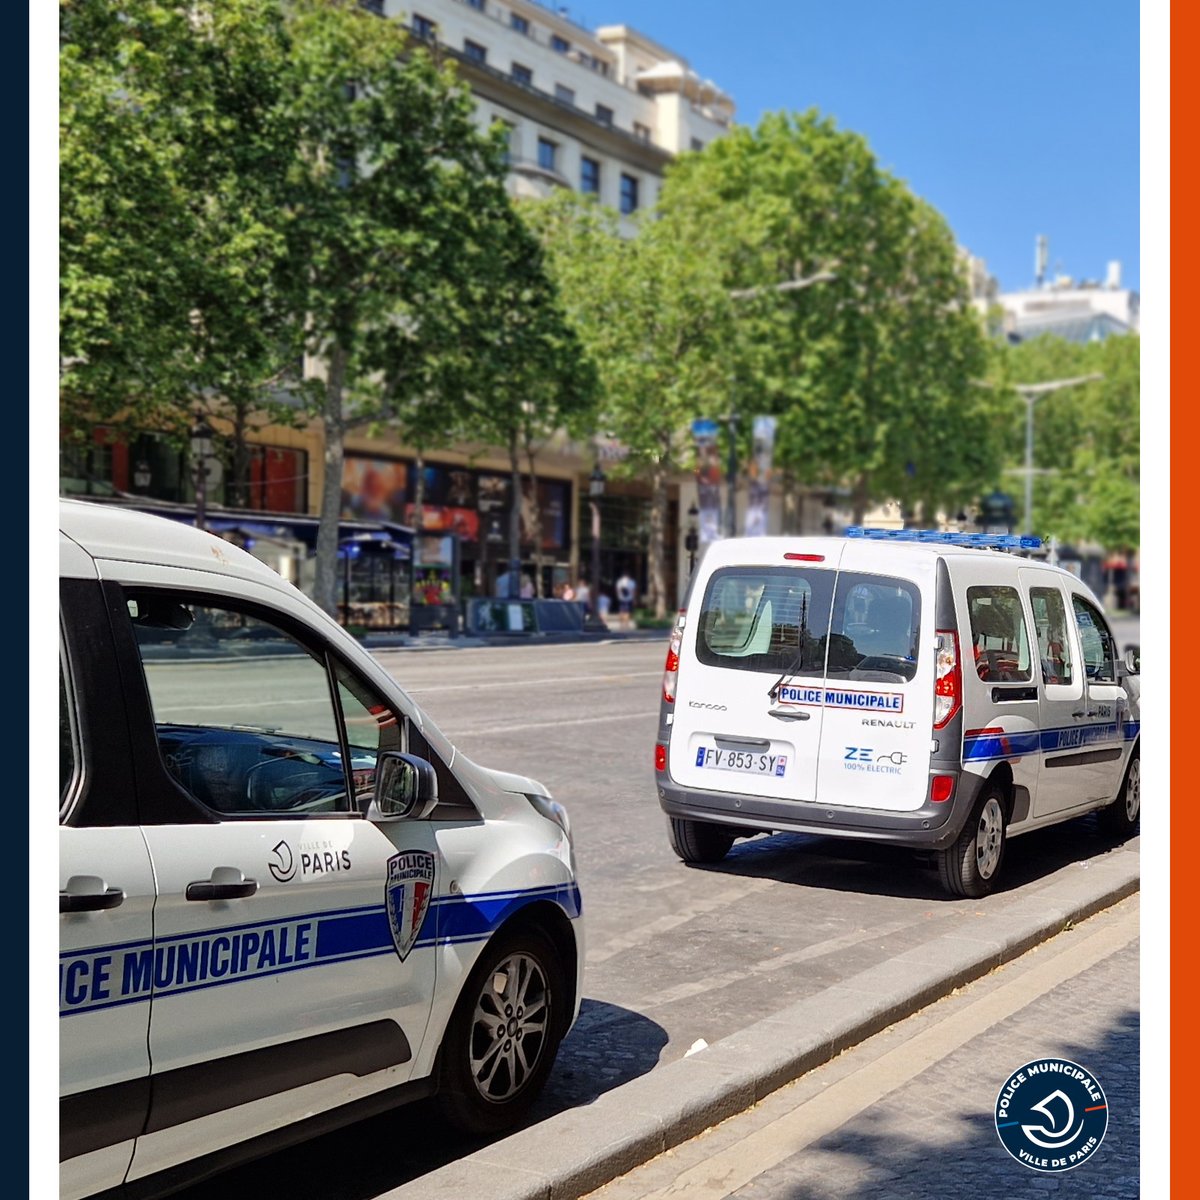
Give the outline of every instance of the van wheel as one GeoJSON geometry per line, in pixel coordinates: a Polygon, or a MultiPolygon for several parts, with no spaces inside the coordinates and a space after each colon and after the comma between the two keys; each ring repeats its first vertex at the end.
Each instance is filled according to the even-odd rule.
{"type": "Polygon", "coordinates": [[[546,937],[536,930],[524,930],[496,938],[488,945],[462,991],[443,1040],[439,1078],[438,1103],[444,1115],[459,1128],[475,1134],[494,1134],[510,1128],[527,1112],[541,1090],[553,1064],[566,1022],[567,985],[558,954],[546,937]]]}
{"type": "Polygon", "coordinates": [[[1113,802],[1098,811],[1097,817],[1102,834],[1114,839],[1123,839],[1132,836],[1138,830],[1140,819],[1140,757],[1136,752],[1129,762],[1121,789],[1113,802]]]}
{"type": "Polygon", "coordinates": [[[718,862],[725,858],[734,841],[734,835],[727,832],[722,827],[708,823],[671,817],[669,821],[669,839],[673,850],[682,861],[691,864],[709,864],[718,862]]]}
{"type": "Polygon", "coordinates": [[[1006,823],[1003,792],[996,784],[987,784],[977,802],[956,843],[938,853],[938,863],[941,880],[946,889],[956,896],[979,898],[991,892],[1000,871],[1006,846],[1006,823]]]}

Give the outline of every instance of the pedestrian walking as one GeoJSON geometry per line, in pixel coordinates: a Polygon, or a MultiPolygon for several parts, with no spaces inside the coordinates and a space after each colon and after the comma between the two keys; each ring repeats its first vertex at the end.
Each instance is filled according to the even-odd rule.
{"type": "Polygon", "coordinates": [[[575,589],[575,600],[583,605],[586,612],[591,612],[591,590],[588,581],[581,578],[575,589]]]}
{"type": "Polygon", "coordinates": [[[622,573],[616,584],[616,593],[619,606],[619,611],[623,614],[630,614],[636,598],[637,590],[637,584],[627,571],[622,573]]]}

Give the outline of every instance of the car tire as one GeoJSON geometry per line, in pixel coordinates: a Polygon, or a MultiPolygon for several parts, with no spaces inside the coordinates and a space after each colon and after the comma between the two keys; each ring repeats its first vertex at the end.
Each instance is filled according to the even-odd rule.
{"type": "Polygon", "coordinates": [[[1098,811],[1097,816],[1100,829],[1105,836],[1117,840],[1123,840],[1134,835],[1140,827],[1140,755],[1135,751],[1129,762],[1121,788],[1113,802],[1098,811]]]}
{"type": "Polygon", "coordinates": [[[1001,870],[1006,846],[1006,826],[1005,797],[999,785],[991,783],[985,786],[957,840],[938,854],[939,873],[943,886],[952,894],[959,897],[980,898],[992,892],[1001,870]]]}
{"type": "Polygon", "coordinates": [[[440,1061],[437,1102],[444,1116],[460,1129],[472,1134],[491,1135],[510,1129],[529,1110],[549,1075],[568,1021],[568,988],[560,957],[549,939],[536,929],[525,929],[495,938],[488,944],[462,991],[444,1036],[440,1061]]]}
{"type": "Polygon", "coordinates": [[[690,864],[712,864],[724,859],[733,843],[735,836],[719,826],[708,823],[672,817],[669,821],[669,836],[672,849],[683,862],[690,864]]]}

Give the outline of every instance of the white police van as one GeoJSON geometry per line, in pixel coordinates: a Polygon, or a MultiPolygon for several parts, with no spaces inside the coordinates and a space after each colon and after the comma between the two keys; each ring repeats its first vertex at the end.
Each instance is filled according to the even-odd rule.
{"type": "Polygon", "coordinates": [[[845,538],[773,537],[719,541],[707,548],[671,637],[665,671],[656,757],[657,789],[675,851],[686,863],[722,860],[736,837],[786,830],[896,843],[935,852],[943,884],[956,895],[982,897],[997,883],[1007,838],[1098,809],[1100,822],[1116,836],[1134,831],[1140,806],[1138,668],[1134,654],[1122,662],[1099,603],[1083,582],[1064,570],[1004,550],[1038,548],[1037,538],[851,528],[845,538]]]}
{"type": "Polygon", "coordinates": [[[235,1163],[435,1091],[448,1117],[471,1130],[496,1132],[531,1105],[579,1008],[583,950],[580,901],[567,816],[535,780],[482,768],[464,757],[360,646],[291,585],[242,550],[181,523],[69,500],[60,507],[60,1183],[63,1198],[123,1187],[123,1196],[157,1195],[235,1163]]]}

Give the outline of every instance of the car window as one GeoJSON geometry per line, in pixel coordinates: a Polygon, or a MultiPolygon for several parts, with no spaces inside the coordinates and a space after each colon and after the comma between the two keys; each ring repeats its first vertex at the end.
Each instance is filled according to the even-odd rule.
{"type": "Polygon", "coordinates": [[[908,681],[914,677],[918,664],[921,609],[919,589],[910,582],[893,577],[862,574],[844,571],[839,574],[830,631],[827,674],[831,677],[869,681],[908,681]]]}
{"type": "Polygon", "coordinates": [[[73,703],[68,688],[68,682],[64,666],[60,659],[60,814],[66,809],[76,776],[78,759],[76,734],[73,710],[73,703]]]}
{"type": "Polygon", "coordinates": [[[1019,595],[1015,588],[1006,586],[977,586],[966,589],[975,665],[979,678],[987,682],[1029,682],[1032,678],[1032,668],[1025,619],[1019,595]]]}
{"type": "Polygon", "coordinates": [[[1098,609],[1081,596],[1073,595],[1072,602],[1079,634],[1085,674],[1088,679],[1094,682],[1116,682],[1116,646],[1105,621],[1098,609]]]}
{"type": "Polygon", "coordinates": [[[1030,598],[1043,680],[1047,684],[1070,685],[1073,681],[1073,668],[1071,644],[1067,636],[1067,619],[1062,594],[1057,588],[1030,588],[1030,598]]]}
{"type": "Polygon", "coordinates": [[[346,813],[356,811],[355,794],[372,790],[378,751],[400,747],[400,720],[367,685],[341,664],[335,665],[336,684],[331,684],[330,663],[266,617],[183,595],[129,592],[127,597],[164,764],[172,776],[201,803],[221,814],[244,815],[346,813]],[[343,737],[350,748],[349,772],[343,761],[343,737]]]}
{"type": "Polygon", "coordinates": [[[735,568],[714,571],[705,591],[698,623],[696,658],[704,664],[735,669],[820,676],[824,667],[824,650],[834,572],[793,568],[735,568]]]}

